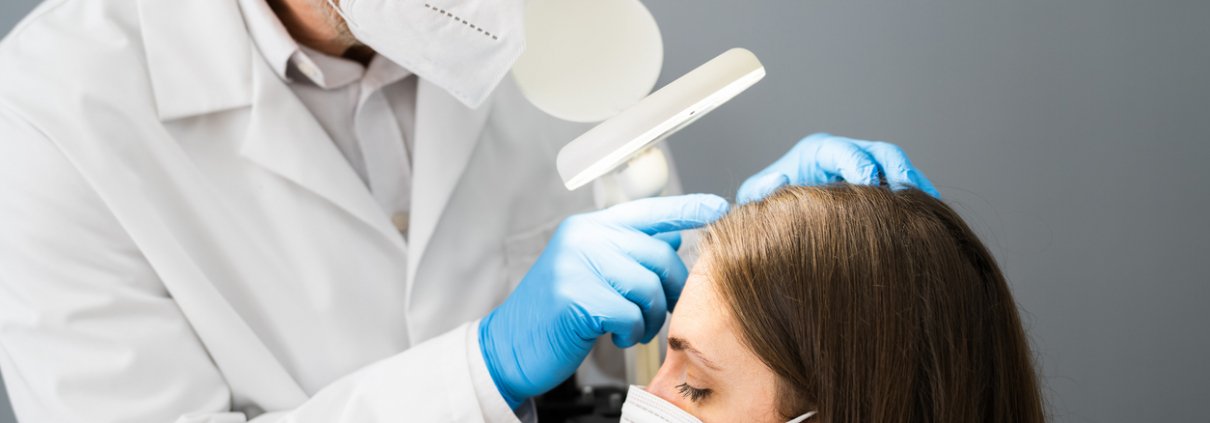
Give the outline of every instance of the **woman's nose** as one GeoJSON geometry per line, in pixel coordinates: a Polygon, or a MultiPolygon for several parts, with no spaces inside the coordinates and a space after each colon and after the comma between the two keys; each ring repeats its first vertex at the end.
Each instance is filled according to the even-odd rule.
{"type": "Polygon", "coordinates": [[[675,351],[669,351],[668,355],[655,376],[646,388],[647,391],[671,403],[676,404],[679,397],[675,394],[675,387],[678,383],[678,376],[681,372],[678,358],[675,351]]]}

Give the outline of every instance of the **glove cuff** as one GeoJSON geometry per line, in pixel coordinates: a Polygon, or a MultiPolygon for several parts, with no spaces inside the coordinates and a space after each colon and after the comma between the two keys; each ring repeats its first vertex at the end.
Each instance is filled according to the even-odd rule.
{"type": "Polygon", "coordinates": [[[504,380],[504,374],[499,368],[498,359],[493,352],[497,349],[494,343],[490,330],[490,326],[496,313],[494,311],[480,321],[478,331],[478,336],[480,351],[483,357],[487,369],[498,391],[510,408],[515,410],[523,404],[526,398],[511,392],[504,380]]]}

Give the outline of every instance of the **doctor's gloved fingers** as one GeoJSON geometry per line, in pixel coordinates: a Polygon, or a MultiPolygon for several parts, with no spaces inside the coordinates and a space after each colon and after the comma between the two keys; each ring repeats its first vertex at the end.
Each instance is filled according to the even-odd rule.
{"type": "Polygon", "coordinates": [[[741,186],[737,194],[737,202],[741,204],[745,204],[762,199],[780,188],[790,184],[790,178],[781,172],[771,172],[761,173],[748,178],[741,186]]]}
{"type": "Polygon", "coordinates": [[[648,234],[695,229],[706,225],[722,217],[729,208],[728,202],[721,197],[710,194],[689,194],[685,195],[641,199],[623,203],[595,213],[595,216],[604,222],[625,227],[648,234]]]}
{"type": "Polygon", "coordinates": [[[665,243],[675,251],[679,251],[679,249],[682,244],[682,236],[680,232],[662,232],[652,235],[652,237],[665,243]]]}
{"type": "Polygon", "coordinates": [[[641,330],[636,338],[621,338],[625,340],[633,339],[638,342],[647,342],[658,333],[666,318],[668,309],[663,286],[660,276],[629,257],[623,256],[599,261],[602,271],[601,277],[607,281],[614,291],[614,297],[630,302],[640,310],[641,330]]]}
{"type": "Polygon", "coordinates": [[[626,254],[658,277],[668,311],[673,309],[688,277],[689,271],[686,265],[676,251],[666,244],[653,238],[638,234],[631,234],[615,242],[623,243],[626,254]]]}
{"type": "Polygon", "coordinates": [[[816,185],[842,181],[854,184],[875,185],[880,181],[879,175],[880,169],[876,160],[852,139],[824,134],[816,134],[804,138],[796,148],[800,169],[799,179],[791,182],[798,185],[816,185]]]}
{"type": "Polygon", "coordinates": [[[896,190],[908,186],[915,187],[939,199],[939,193],[928,178],[923,175],[911,162],[906,153],[899,147],[893,144],[884,142],[862,141],[857,140],[855,143],[865,149],[879,164],[886,178],[888,185],[896,190]]]}
{"type": "Polygon", "coordinates": [[[597,302],[599,309],[585,311],[595,319],[599,334],[603,335],[607,333],[611,335],[612,342],[620,348],[628,348],[642,341],[646,328],[642,311],[636,304],[616,295],[597,302]]]}

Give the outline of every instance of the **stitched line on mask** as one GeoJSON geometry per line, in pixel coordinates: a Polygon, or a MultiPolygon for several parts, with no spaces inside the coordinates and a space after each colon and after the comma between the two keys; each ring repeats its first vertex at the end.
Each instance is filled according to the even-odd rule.
{"type": "Polygon", "coordinates": [[[486,36],[491,38],[493,40],[499,40],[498,36],[484,29],[473,24],[466,20],[443,9],[425,2],[424,7],[451,18],[457,22],[461,23],[472,29],[473,29],[486,36]]]}

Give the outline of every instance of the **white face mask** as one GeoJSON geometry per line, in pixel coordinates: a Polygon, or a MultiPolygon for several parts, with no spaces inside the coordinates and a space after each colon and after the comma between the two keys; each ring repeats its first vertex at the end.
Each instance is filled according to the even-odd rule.
{"type": "MultiPolygon", "coordinates": [[[[621,423],[702,423],[699,419],[685,411],[638,386],[632,385],[628,391],[627,398],[622,406],[621,423]]],[[[816,414],[814,410],[790,420],[786,423],[799,423],[816,414]]]]}
{"type": "Polygon", "coordinates": [[[353,35],[367,46],[422,78],[440,87],[469,107],[479,107],[513,65],[525,47],[523,22],[524,0],[342,0],[339,7],[331,0],[327,0],[346,21],[353,35]]]}

